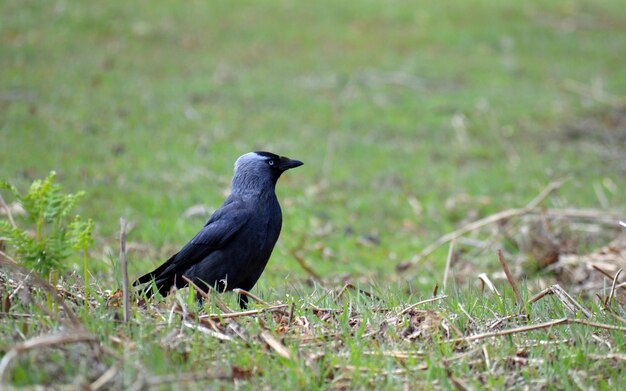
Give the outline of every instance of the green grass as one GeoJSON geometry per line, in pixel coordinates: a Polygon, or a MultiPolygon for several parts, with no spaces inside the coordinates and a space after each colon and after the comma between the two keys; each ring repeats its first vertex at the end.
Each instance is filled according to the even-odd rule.
{"type": "MultiPolygon", "coordinates": [[[[553,179],[572,178],[546,206],[619,209],[625,203],[623,122],[610,121],[613,111],[622,116],[625,94],[626,9],[620,1],[480,1],[460,2],[354,1],[301,4],[285,1],[193,1],[175,5],[167,2],[51,2],[7,0],[1,3],[0,42],[0,176],[23,188],[54,169],[67,190],[88,192],[80,213],[96,221],[97,248],[92,253],[94,278],[102,290],[118,288],[117,235],[121,215],[134,225],[129,233],[131,278],[153,267],[186,242],[203,223],[204,218],[185,219],[182,212],[199,203],[217,209],[227,192],[235,158],[249,150],[265,149],[305,161],[305,166],[284,175],[278,188],[284,214],[283,233],[255,293],[267,301],[296,302],[296,314],[314,321],[309,304],[341,309],[343,305],[302,282],[307,276],[291,254],[293,248],[329,283],[325,289],[341,287],[338,275],[375,287],[384,308],[397,309],[429,296],[435,284],[441,282],[447,250],[438,251],[417,269],[399,276],[394,265],[410,259],[432,241],[464,223],[503,209],[523,206],[553,179]],[[568,137],[568,128],[583,126],[581,138],[568,137]],[[618,109],[602,102],[603,96],[616,97],[618,109]],[[375,246],[363,245],[363,237],[375,237],[375,246]],[[571,84],[582,86],[582,93],[572,91],[571,84]],[[599,128],[585,127],[590,117],[599,128]]],[[[238,380],[246,387],[327,388],[337,376],[347,376],[355,387],[399,388],[405,382],[444,388],[454,387],[450,379],[459,378],[476,387],[506,388],[513,372],[533,388],[535,379],[557,389],[596,385],[618,385],[619,373],[610,360],[585,360],[589,353],[606,354],[606,346],[591,339],[592,329],[578,325],[562,326],[553,333],[572,342],[549,348],[529,348],[527,358],[543,359],[542,364],[506,367],[504,357],[516,355],[515,337],[486,344],[498,367],[487,371],[472,355],[447,365],[444,359],[458,355],[450,345],[429,340],[410,343],[394,335],[381,343],[353,337],[360,332],[341,318],[335,324],[341,344],[314,348],[327,353],[320,362],[307,363],[305,351],[292,361],[278,358],[261,344],[221,343],[185,328],[179,345],[161,343],[180,323],[157,327],[162,321],[139,310],[132,326],[122,327],[114,318],[119,308],[92,309],[85,326],[105,342],[112,335],[137,344],[127,353],[141,366],[158,375],[222,367],[262,368],[251,377],[238,380]],[[362,355],[362,351],[395,349],[425,351],[426,355],[401,361],[378,355],[362,355]],[[349,365],[364,368],[363,372],[345,370],[349,365]],[[406,369],[406,374],[388,375],[395,369],[406,369]]],[[[509,316],[513,310],[475,292],[465,281],[444,301],[426,307],[444,315],[463,332],[471,332],[459,303],[482,325],[497,314],[509,316]]],[[[37,322],[2,318],[0,346],[6,351],[14,342],[58,328],[56,321],[37,318],[37,322]]],[[[52,373],[25,359],[12,374],[15,384],[48,382],[52,373]]],[[[533,307],[533,321],[564,317],[560,303],[548,297],[533,307]]],[[[386,315],[367,311],[373,304],[358,295],[349,299],[359,317],[376,327],[386,315]]],[[[487,252],[462,262],[473,265],[472,281],[479,272],[499,269],[494,254],[487,252]]],[[[623,351],[623,335],[610,331],[606,336],[616,351],[623,351]]],[[[254,337],[262,327],[256,319],[245,319],[241,325],[254,337]]],[[[616,320],[595,307],[596,321],[616,324],[616,320]]],[[[535,274],[528,272],[530,291],[535,294],[535,274]]],[[[535,331],[527,338],[546,339],[546,331],[535,331]]],[[[298,342],[284,342],[295,353],[298,342]]],[[[120,353],[123,346],[106,342],[120,353]]],[[[25,305],[24,313],[39,312],[25,305]]],[[[265,327],[274,329],[271,317],[265,327]]]]}

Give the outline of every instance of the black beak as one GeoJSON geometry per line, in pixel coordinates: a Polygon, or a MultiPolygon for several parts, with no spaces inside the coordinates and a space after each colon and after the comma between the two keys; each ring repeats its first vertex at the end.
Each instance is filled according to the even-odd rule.
{"type": "Polygon", "coordinates": [[[281,171],[285,171],[294,168],[298,167],[304,164],[303,163],[303,162],[294,159],[290,159],[286,157],[280,157],[279,164],[279,168],[281,171]]]}

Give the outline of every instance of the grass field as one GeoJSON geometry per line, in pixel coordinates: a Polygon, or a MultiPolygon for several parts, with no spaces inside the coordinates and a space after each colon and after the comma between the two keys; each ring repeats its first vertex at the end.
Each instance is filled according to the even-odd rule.
{"type": "MultiPolygon", "coordinates": [[[[620,233],[618,227],[597,222],[624,210],[626,161],[626,10],[621,1],[358,1],[301,3],[288,1],[90,2],[1,1],[0,7],[0,176],[22,189],[54,169],[67,191],[87,191],[79,213],[94,219],[96,244],[90,254],[94,301],[86,312],[79,301],[67,299],[80,318],[81,342],[20,351],[0,379],[5,386],[59,385],[121,388],[224,388],[277,389],[378,388],[613,389],[622,382],[625,356],[623,291],[615,291],[615,303],[601,302],[614,291],[608,278],[591,288],[543,268],[540,247],[518,245],[529,233],[558,240],[557,253],[585,254],[605,245],[620,233]],[[218,208],[228,192],[233,162],[240,155],[251,150],[268,150],[304,161],[306,165],[284,175],[277,188],[284,215],[283,232],[269,264],[253,293],[267,301],[251,307],[266,311],[260,316],[197,318],[202,314],[221,314],[215,298],[201,310],[196,308],[185,290],[166,300],[134,307],[131,323],[121,323],[118,296],[110,297],[121,285],[118,256],[119,217],[127,218],[131,279],[163,261],[197,232],[209,213],[184,217],[190,207],[218,208]],[[595,211],[592,219],[552,219],[546,228],[527,216],[508,219],[466,235],[469,240],[455,242],[454,263],[444,291],[448,243],[417,264],[417,254],[444,234],[503,210],[524,207],[551,182],[566,182],[542,201],[543,208],[595,211]],[[530,297],[556,282],[593,316],[589,318],[553,295],[528,304],[530,297]],[[500,247],[521,288],[527,318],[518,316],[520,309],[494,252],[500,247]],[[477,278],[484,271],[500,293],[481,292],[477,278]],[[402,313],[411,304],[432,298],[435,284],[439,286],[438,299],[402,313]],[[566,322],[528,331],[515,330],[561,319],[566,322]],[[515,331],[507,336],[480,335],[505,330],[515,331]],[[397,264],[414,264],[398,272],[397,264]]],[[[14,301],[0,319],[0,352],[6,356],[31,337],[68,332],[66,313],[48,316],[30,303],[14,301]]],[[[11,295],[19,279],[6,268],[2,295],[11,295]]],[[[81,292],[80,277],[64,277],[64,290],[81,292]]],[[[236,308],[235,295],[223,295],[227,307],[236,308]]]]}

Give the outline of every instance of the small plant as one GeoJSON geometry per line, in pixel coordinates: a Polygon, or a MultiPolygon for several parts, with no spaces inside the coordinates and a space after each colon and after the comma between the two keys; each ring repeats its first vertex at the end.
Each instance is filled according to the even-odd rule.
{"type": "Polygon", "coordinates": [[[91,218],[86,221],[82,220],[79,215],[76,215],[69,227],[70,229],[70,241],[74,250],[78,250],[82,252],[83,266],[84,292],[84,307],[86,311],[88,309],[89,287],[88,250],[93,244],[93,240],[92,233],[94,225],[94,222],[91,218]]]}
{"type": "MultiPolygon", "coordinates": [[[[34,181],[26,194],[22,194],[12,185],[0,179],[0,189],[9,190],[26,212],[27,226],[23,227],[11,224],[8,220],[0,220],[0,236],[7,238],[6,243],[18,262],[29,268],[54,281],[59,272],[67,269],[67,260],[72,254],[74,250],[82,250],[85,277],[88,276],[88,249],[93,244],[92,231],[94,223],[91,219],[84,221],[77,215],[73,217],[69,215],[84,195],[83,191],[73,194],[65,194],[60,184],[55,183],[56,173],[52,171],[45,179],[34,181]]],[[[87,286],[87,277],[84,284],[87,286]]]]}

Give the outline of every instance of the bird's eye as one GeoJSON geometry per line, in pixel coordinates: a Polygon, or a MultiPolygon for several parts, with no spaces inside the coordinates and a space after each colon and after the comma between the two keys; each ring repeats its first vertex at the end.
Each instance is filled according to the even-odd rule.
{"type": "Polygon", "coordinates": [[[268,163],[268,165],[273,166],[275,164],[274,160],[269,160],[268,163]]]}

